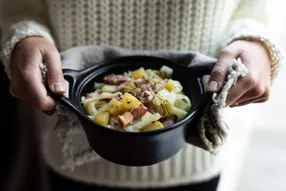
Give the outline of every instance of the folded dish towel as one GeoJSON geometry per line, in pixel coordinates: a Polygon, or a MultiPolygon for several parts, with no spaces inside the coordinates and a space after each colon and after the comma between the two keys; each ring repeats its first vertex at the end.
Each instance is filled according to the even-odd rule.
{"type": "MultiPolygon", "coordinates": [[[[247,71],[240,59],[234,59],[233,64],[229,69],[227,78],[221,92],[219,94],[213,93],[213,104],[208,105],[205,111],[201,117],[198,125],[192,135],[188,138],[188,142],[212,153],[212,154],[216,154],[220,148],[226,141],[230,130],[223,118],[223,110],[224,112],[226,98],[229,90],[236,82],[239,78],[246,75],[247,71]]],[[[108,60],[121,56],[138,55],[145,55],[161,57],[185,66],[198,65],[213,63],[214,59],[196,52],[190,51],[133,51],[116,47],[104,46],[83,46],[69,49],[61,54],[63,68],[75,69],[76,70],[83,69],[101,61],[108,60]]],[[[73,112],[62,105],[58,104],[57,111],[59,117],[55,129],[62,145],[62,151],[64,160],[64,164],[63,168],[72,168],[92,162],[100,157],[90,148],[82,126],[77,117],[73,112]]],[[[209,74],[202,77],[203,85],[207,85],[209,74]]],[[[68,97],[68,92],[64,95],[68,97]]]]}

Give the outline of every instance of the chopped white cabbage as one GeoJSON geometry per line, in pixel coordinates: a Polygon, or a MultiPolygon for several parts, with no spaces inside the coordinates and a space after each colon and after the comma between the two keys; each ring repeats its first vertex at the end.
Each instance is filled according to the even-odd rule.
{"type": "Polygon", "coordinates": [[[190,99],[186,96],[181,94],[178,94],[176,97],[176,99],[174,103],[174,106],[180,109],[187,111],[190,109],[191,105],[190,99]]]}
{"type": "Polygon", "coordinates": [[[112,85],[103,85],[101,89],[102,91],[107,92],[111,92],[112,93],[117,91],[118,90],[118,86],[112,85]]]}
{"type": "Polygon", "coordinates": [[[181,109],[177,108],[174,106],[168,103],[169,104],[166,104],[167,109],[170,114],[173,114],[177,116],[177,121],[181,120],[187,113],[186,111],[181,109]]]}
{"type": "Polygon", "coordinates": [[[135,132],[139,132],[142,128],[150,124],[154,121],[154,122],[160,119],[161,117],[162,116],[158,113],[152,114],[150,112],[146,112],[146,113],[142,118],[141,120],[131,125],[125,127],[124,129],[127,131],[135,132]]]}
{"type": "Polygon", "coordinates": [[[160,72],[164,73],[166,77],[171,78],[171,77],[173,73],[173,69],[167,66],[163,65],[160,69],[160,72]]]}
{"type": "Polygon", "coordinates": [[[104,83],[100,83],[96,82],[94,84],[94,89],[99,89],[103,87],[104,85],[104,83]]]}

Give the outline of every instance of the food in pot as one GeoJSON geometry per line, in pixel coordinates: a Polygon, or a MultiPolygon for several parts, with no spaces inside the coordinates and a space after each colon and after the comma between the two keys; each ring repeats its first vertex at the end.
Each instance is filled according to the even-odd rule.
{"type": "Polygon", "coordinates": [[[82,106],[87,115],[96,123],[105,127],[123,131],[140,132],[154,130],[164,128],[173,124],[181,120],[188,112],[191,106],[190,100],[183,92],[183,88],[179,81],[173,80],[172,77],[173,70],[166,66],[162,66],[160,70],[146,69],[142,67],[134,71],[129,71],[119,75],[115,74],[110,74],[104,77],[102,82],[95,82],[94,87],[95,91],[88,94],[82,97],[82,106]]]}

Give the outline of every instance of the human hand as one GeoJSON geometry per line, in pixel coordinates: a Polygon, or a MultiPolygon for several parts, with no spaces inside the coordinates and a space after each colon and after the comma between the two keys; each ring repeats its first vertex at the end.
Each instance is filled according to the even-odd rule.
{"type": "Polygon", "coordinates": [[[228,68],[232,65],[232,60],[240,57],[243,63],[246,67],[248,71],[247,75],[239,79],[237,83],[231,88],[228,94],[226,102],[226,106],[234,107],[235,106],[241,106],[246,105],[252,103],[259,103],[264,102],[268,100],[270,95],[270,66],[271,66],[269,54],[266,48],[259,42],[253,41],[239,40],[233,42],[223,49],[220,53],[216,64],[212,71],[211,76],[209,81],[208,92],[218,92],[222,87],[227,74],[228,68]]]}
{"type": "Polygon", "coordinates": [[[42,76],[41,71],[39,67],[40,63],[45,63],[48,71],[47,74],[47,81],[50,89],[53,93],[58,94],[63,94],[66,90],[64,78],[62,72],[60,56],[58,50],[47,40],[41,37],[28,37],[19,42],[15,47],[12,54],[11,59],[11,72],[12,78],[10,87],[10,91],[13,96],[18,98],[29,102],[38,109],[44,111],[49,111],[54,110],[55,106],[55,101],[51,97],[47,95],[47,91],[45,87],[42,82],[42,76]]]}

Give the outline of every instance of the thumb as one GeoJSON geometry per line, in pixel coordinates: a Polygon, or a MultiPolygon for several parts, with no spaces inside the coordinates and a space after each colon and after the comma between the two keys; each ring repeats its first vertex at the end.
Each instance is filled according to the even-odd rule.
{"type": "Polygon", "coordinates": [[[58,51],[46,51],[43,56],[44,61],[47,67],[47,78],[49,87],[52,92],[56,94],[64,94],[66,91],[66,87],[65,82],[62,71],[60,55],[58,51]]]}
{"type": "Polygon", "coordinates": [[[217,61],[217,62],[212,71],[210,77],[208,84],[207,91],[210,92],[219,92],[222,87],[224,83],[228,70],[228,69],[232,64],[233,59],[237,57],[236,53],[234,51],[228,50],[223,50],[219,55],[217,61]]]}

